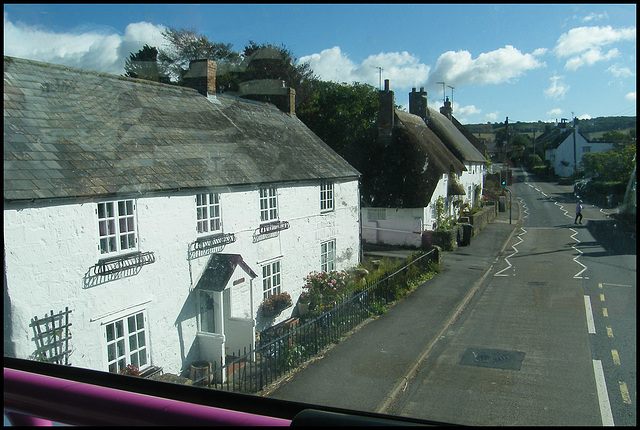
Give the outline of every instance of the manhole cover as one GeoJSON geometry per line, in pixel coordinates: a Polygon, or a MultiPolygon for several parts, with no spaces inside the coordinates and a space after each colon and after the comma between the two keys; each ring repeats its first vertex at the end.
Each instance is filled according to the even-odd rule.
{"type": "Polygon", "coordinates": [[[490,349],[472,348],[468,348],[460,360],[460,364],[464,365],[482,367],[496,368],[508,370],[520,370],[525,354],[524,352],[510,351],[490,349]]]}

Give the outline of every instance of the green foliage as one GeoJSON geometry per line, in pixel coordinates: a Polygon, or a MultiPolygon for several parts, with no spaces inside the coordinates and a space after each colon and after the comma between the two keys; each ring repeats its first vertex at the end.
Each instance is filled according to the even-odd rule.
{"type": "Polygon", "coordinates": [[[308,127],[321,139],[337,152],[341,153],[349,144],[363,137],[369,128],[375,124],[378,114],[378,93],[375,88],[367,84],[354,83],[350,85],[345,83],[341,84],[330,82],[321,82],[306,102],[298,108],[296,114],[304,124],[308,127]]]}
{"type": "Polygon", "coordinates": [[[272,316],[276,315],[286,308],[292,305],[292,300],[288,292],[284,292],[279,294],[274,294],[263,300],[263,302],[261,306],[263,315],[268,316],[272,316]]]}
{"type": "Polygon", "coordinates": [[[627,182],[633,170],[634,164],[634,158],[636,154],[636,144],[631,145],[625,145],[609,151],[598,153],[588,153],[583,155],[582,162],[586,177],[596,177],[601,181],[605,182],[609,181],[616,182],[627,182]]]}
{"type": "Polygon", "coordinates": [[[303,287],[303,292],[300,296],[300,302],[308,302],[313,306],[315,311],[321,311],[325,309],[333,307],[342,302],[348,292],[350,284],[354,281],[353,277],[345,271],[321,271],[323,272],[314,271],[305,278],[305,284],[303,287]]]}
{"type": "Polygon", "coordinates": [[[161,68],[169,73],[173,82],[181,83],[184,72],[188,70],[190,61],[208,59],[236,64],[240,62],[240,55],[231,49],[232,44],[217,43],[213,43],[205,36],[198,34],[195,30],[182,28],[178,29],[171,27],[164,31],[162,34],[165,40],[169,45],[167,49],[160,49],[158,55],[158,61],[161,68]]]}
{"type": "Polygon", "coordinates": [[[125,72],[124,76],[129,77],[142,79],[159,82],[168,83],[169,79],[168,74],[158,62],[158,50],[145,44],[144,47],[136,53],[131,53],[129,58],[125,60],[125,72]]]}
{"type": "MultiPolygon", "coordinates": [[[[616,130],[606,131],[608,132],[603,133],[601,140],[602,142],[615,143],[626,143],[634,141],[631,133],[627,134],[616,130]]],[[[635,136],[635,129],[633,129],[633,133],[635,136]]]]}

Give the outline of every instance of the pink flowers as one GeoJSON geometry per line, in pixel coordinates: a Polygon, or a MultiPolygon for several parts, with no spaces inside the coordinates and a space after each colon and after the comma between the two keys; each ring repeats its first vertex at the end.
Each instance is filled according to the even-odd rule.
{"type": "Polygon", "coordinates": [[[347,295],[348,291],[348,286],[351,281],[351,276],[347,273],[343,271],[332,271],[328,272],[324,271],[320,272],[314,271],[308,275],[305,279],[306,284],[303,288],[304,290],[300,297],[300,301],[308,302],[316,306],[324,307],[328,306],[332,307],[343,301],[343,297],[347,295]]]}
{"type": "Polygon", "coordinates": [[[262,304],[262,311],[265,316],[273,316],[278,314],[284,309],[288,307],[292,304],[291,296],[286,292],[281,293],[272,295],[264,300],[262,304]]]}

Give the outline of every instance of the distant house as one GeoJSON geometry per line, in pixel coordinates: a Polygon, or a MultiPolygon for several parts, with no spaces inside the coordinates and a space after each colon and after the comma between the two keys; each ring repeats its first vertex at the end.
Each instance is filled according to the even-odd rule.
{"type": "Polygon", "coordinates": [[[360,244],[358,172],[314,134],[291,112],[283,112],[273,105],[215,94],[215,61],[193,61],[187,75],[196,90],[15,58],[4,57],[4,229],[5,275],[4,356],[41,359],[115,373],[131,363],[144,370],[157,366],[174,373],[185,371],[197,360],[224,361],[225,355],[253,346],[257,333],[292,316],[293,306],[272,317],[260,311],[264,298],[288,291],[294,304],[302,291],[304,277],[312,271],[349,269],[359,264],[360,244]],[[62,328],[63,336],[51,329],[51,322],[62,328]]]}
{"type": "Polygon", "coordinates": [[[576,170],[576,162],[578,170],[582,168],[582,157],[587,153],[596,153],[608,151],[613,149],[613,143],[589,142],[579,131],[577,127],[573,128],[567,128],[565,122],[561,122],[556,128],[552,129],[541,136],[537,141],[545,144],[545,159],[556,175],[562,177],[570,177],[576,170]]]}
{"type": "Polygon", "coordinates": [[[425,90],[410,93],[410,113],[395,109],[394,96],[387,79],[384,91],[379,92],[380,106],[377,127],[372,128],[369,135],[349,147],[345,152],[345,158],[362,173],[361,186],[362,203],[361,216],[363,242],[380,244],[421,246],[423,232],[437,228],[440,220],[457,215],[454,203],[465,202],[471,205],[477,201],[482,189],[482,178],[486,161],[450,120],[435,110],[427,107],[425,90]],[[439,221],[438,206],[443,210],[439,221]]]}

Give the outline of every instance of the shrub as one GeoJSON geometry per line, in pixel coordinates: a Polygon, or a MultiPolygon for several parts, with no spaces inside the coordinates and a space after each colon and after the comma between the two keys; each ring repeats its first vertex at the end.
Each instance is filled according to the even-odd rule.
{"type": "Polygon", "coordinates": [[[320,272],[314,271],[305,278],[304,290],[300,297],[300,302],[309,302],[312,306],[329,307],[335,306],[342,301],[348,292],[349,288],[349,284],[353,281],[353,277],[345,271],[324,271],[320,272]]]}
{"type": "Polygon", "coordinates": [[[286,292],[281,293],[272,295],[264,300],[262,304],[262,311],[263,315],[268,316],[273,316],[278,314],[284,309],[288,307],[292,304],[291,296],[286,292]]]}

